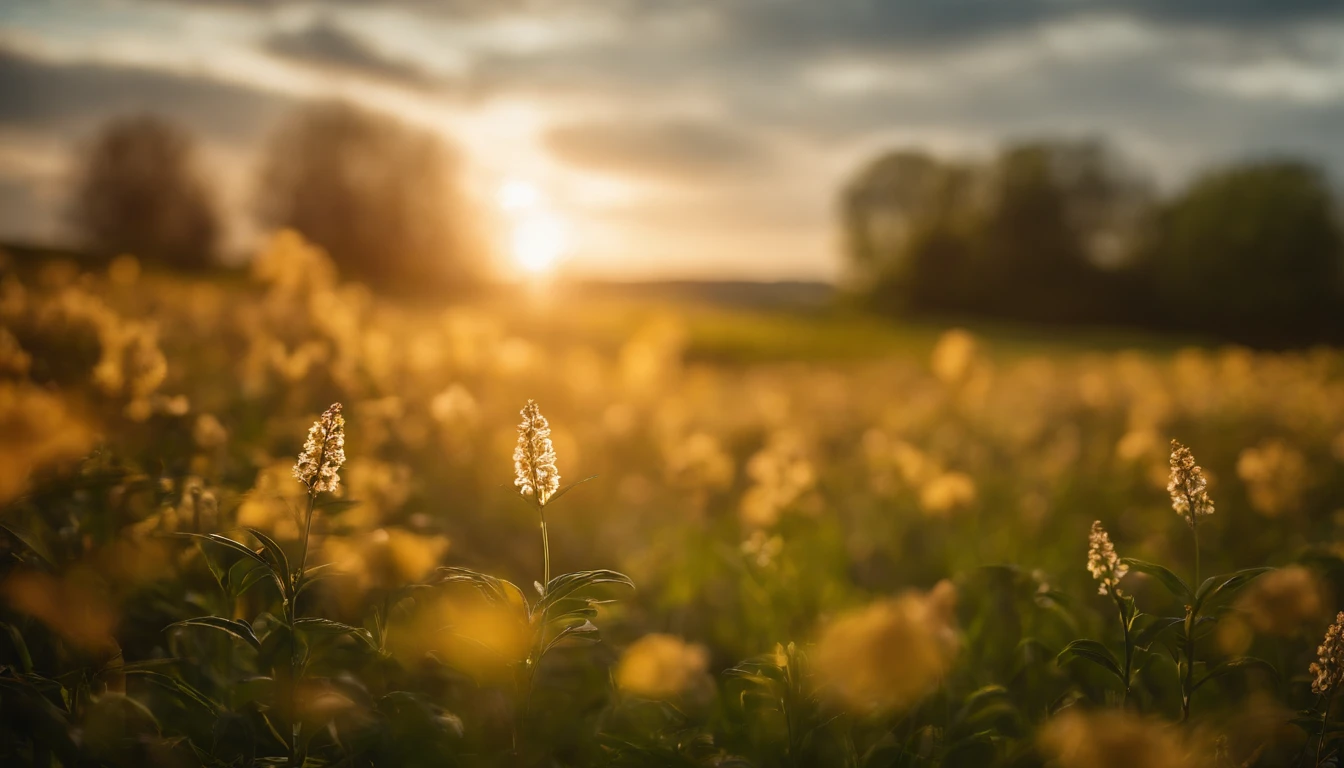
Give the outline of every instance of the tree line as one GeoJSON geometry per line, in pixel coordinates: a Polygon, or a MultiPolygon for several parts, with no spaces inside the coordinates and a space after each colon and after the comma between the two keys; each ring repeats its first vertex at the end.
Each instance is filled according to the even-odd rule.
{"type": "Polygon", "coordinates": [[[1007,146],[987,163],[941,159],[917,150],[892,151],[867,164],[841,191],[840,208],[853,288],[866,304],[886,313],[906,315],[970,315],[1040,323],[1129,325],[1214,335],[1251,344],[1280,345],[1344,340],[1344,248],[1338,201],[1323,171],[1297,158],[1250,160],[1206,171],[1172,194],[1160,195],[1154,184],[1099,141],[1038,141],[1007,146]]]}
{"type": "MultiPolygon", "coordinates": [[[[328,251],[346,275],[380,288],[456,289],[475,282],[484,267],[484,246],[459,181],[459,159],[439,136],[384,115],[335,100],[305,104],[277,128],[264,150],[253,182],[251,215],[264,228],[292,227],[328,251]]],[[[83,249],[96,258],[130,253],[147,261],[190,270],[209,268],[219,260],[224,226],[218,187],[210,182],[193,138],[184,128],[162,117],[146,114],[116,118],[103,125],[79,155],[69,214],[83,249]]]]}

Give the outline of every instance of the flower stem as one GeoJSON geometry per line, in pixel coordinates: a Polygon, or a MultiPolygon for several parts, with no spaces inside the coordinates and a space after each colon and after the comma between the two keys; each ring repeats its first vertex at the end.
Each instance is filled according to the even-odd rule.
{"type": "Polygon", "coordinates": [[[1194,641],[1193,634],[1195,622],[1195,616],[1192,606],[1187,606],[1186,610],[1184,647],[1185,665],[1182,677],[1182,712],[1181,723],[1189,721],[1191,699],[1193,691],[1192,687],[1194,656],[1194,641]]]}
{"type": "Polygon", "coordinates": [[[310,490],[307,507],[302,542],[300,565],[296,577],[296,582],[301,579],[306,569],[306,559],[308,553],[312,519],[314,514],[317,492],[310,490]]]}
{"type": "Polygon", "coordinates": [[[1130,631],[1130,623],[1127,619],[1123,601],[1113,588],[1111,593],[1117,607],[1122,627],[1125,650],[1124,681],[1125,688],[1122,702],[1122,706],[1128,706],[1128,702],[1131,691],[1131,676],[1133,652],[1130,631]]]}
{"type": "Polygon", "coordinates": [[[300,564],[298,570],[288,576],[286,583],[286,590],[288,594],[284,595],[285,617],[290,630],[289,709],[291,721],[291,734],[288,765],[292,768],[297,768],[302,764],[299,755],[299,743],[301,735],[301,724],[298,717],[297,691],[300,673],[301,659],[296,629],[297,611],[297,592],[306,571],[306,559],[308,554],[311,525],[316,503],[317,491],[310,488],[306,512],[301,548],[300,564]]]}
{"type": "Polygon", "coordinates": [[[1325,708],[1322,715],[1321,724],[1321,732],[1318,738],[1314,765],[1319,768],[1322,755],[1323,744],[1326,737],[1326,732],[1330,710],[1334,697],[1332,692],[1326,696],[1325,708]]]}
{"type": "Polygon", "coordinates": [[[1191,521],[1192,535],[1194,546],[1194,581],[1191,586],[1197,589],[1200,583],[1200,551],[1197,530],[1197,516],[1194,514],[1192,506],[1191,521]]]}
{"type": "Polygon", "coordinates": [[[551,568],[550,563],[550,554],[549,541],[544,509],[544,505],[539,505],[540,517],[540,524],[543,546],[544,569],[543,582],[543,591],[549,589],[551,568]]]}

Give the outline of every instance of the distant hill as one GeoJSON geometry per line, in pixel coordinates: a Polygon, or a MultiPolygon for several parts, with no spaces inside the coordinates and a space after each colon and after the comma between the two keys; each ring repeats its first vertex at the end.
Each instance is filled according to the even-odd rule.
{"type": "Polygon", "coordinates": [[[739,280],[725,281],[695,280],[643,281],[575,281],[566,288],[576,295],[603,298],[612,297],[699,303],[720,306],[761,309],[809,310],[826,308],[834,300],[836,288],[824,282],[798,281],[763,282],[739,280]]]}

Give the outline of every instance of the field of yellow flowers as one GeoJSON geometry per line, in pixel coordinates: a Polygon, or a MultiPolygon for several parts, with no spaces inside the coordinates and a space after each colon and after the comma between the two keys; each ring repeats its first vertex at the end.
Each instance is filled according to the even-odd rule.
{"type": "Polygon", "coordinates": [[[586,322],[601,309],[566,307],[541,294],[445,308],[400,304],[340,280],[326,256],[293,233],[276,234],[246,278],[212,281],[144,272],[130,256],[91,272],[60,262],[3,268],[0,307],[0,765],[69,766],[1159,766],[1339,765],[1344,754],[1337,688],[1344,682],[1343,581],[1344,355],[1335,350],[1264,354],[1237,348],[1088,352],[1079,347],[1007,349],[962,330],[942,332],[933,344],[879,344],[833,356],[790,356],[787,331],[767,357],[697,354],[694,323],[675,310],[623,313],[607,325],[586,322]]]}

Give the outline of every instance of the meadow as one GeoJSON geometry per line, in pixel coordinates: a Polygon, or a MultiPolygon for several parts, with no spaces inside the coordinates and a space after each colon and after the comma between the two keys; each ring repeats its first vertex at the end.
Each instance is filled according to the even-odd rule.
{"type": "Polygon", "coordinates": [[[0,288],[0,764],[44,766],[588,766],[1337,766],[1344,642],[1333,624],[1344,582],[1344,355],[1334,348],[1271,353],[1093,331],[1047,340],[1026,329],[903,325],[817,308],[796,312],[580,293],[543,285],[450,305],[393,301],[340,278],[325,254],[287,231],[272,238],[244,277],[210,280],[146,271],[130,256],[94,269],[52,258],[37,266],[7,263],[0,288]]]}

